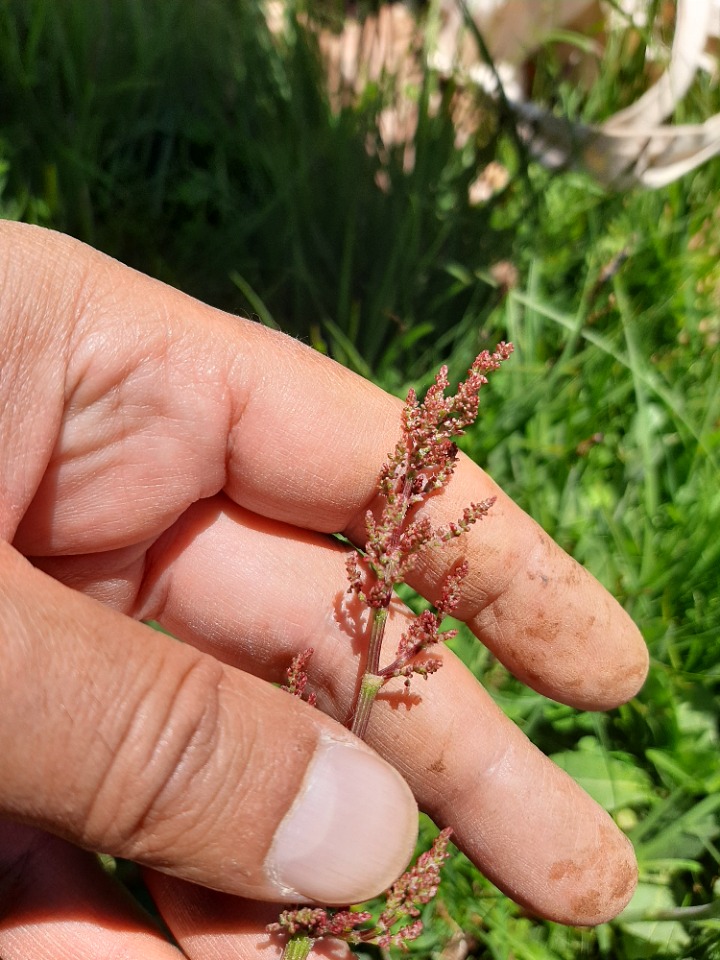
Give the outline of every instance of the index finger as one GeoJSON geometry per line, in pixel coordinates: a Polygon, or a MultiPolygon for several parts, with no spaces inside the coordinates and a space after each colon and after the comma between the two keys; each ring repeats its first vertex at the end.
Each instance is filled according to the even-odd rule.
{"type": "MultiPolygon", "coordinates": [[[[517,677],[541,693],[578,708],[607,709],[632,698],[644,681],[649,661],[640,632],[622,608],[586,569],[569,556],[472,461],[461,454],[451,484],[421,505],[418,515],[428,516],[435,527],[457,520],[470,503],[495,498],[489,515],[456,541],[423,552],[407,581],[428,599],[436,599],[446,576],[461,557],[468,561],[470,573],[463,583],[461,604],[454,615],[468,623],[475,634],[517,677]]],[[[263,516],[324,532],[343,532],[356,546],[365,543],[365,512],[378,507],[378,472],[400,434],[400,402],[300,344],[258,327],[249,331],[256,344],[251,350],[258,388],[250,389],[244,415],[233,431],[231,469],[225,490],[236,502],[263,516]]]]}

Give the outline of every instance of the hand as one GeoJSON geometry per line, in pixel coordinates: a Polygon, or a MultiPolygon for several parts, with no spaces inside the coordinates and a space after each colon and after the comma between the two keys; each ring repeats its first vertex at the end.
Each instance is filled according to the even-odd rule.
{"type": "MultiPolygon", "coordinates": [[[[0,955],[6,958],[164,957],[277,956],[280,948],[263,930],[278,910],[240,899],[356,901],[384,889],[404,868],[416,837],[416,800],[501,889],[536,913],[568,923],[599,923],[621,910],[636,883],[633,852],[610,818],[509,723],[468,671],[445,649],[443,670],[418,687],[409,710],[391,696],[377,699],[366,747],[344,730],[359,672],[359,650],[342,612],[345,549],[330,533],[362,543],[364,513],[373,500],[378,469],[397,439],[399,403],[377,388],[287,337],[205,306],[68,238],[36,228],[3,222],[0,226],[2,357],[0,380],[0,815],[0,955]],[[85,850],[100,850],[138,861],[180,949],[171,945],[125,902],[85,850]],[[310,670],[321,710],[313,710],[264,681],[281,681],[295,652],[314,646],[310,670]],[[179,643],[137,621],[155,619],[186,643],[179,643]]],[[[594,579],[566,555],[465,457],[448,489],[424,507],[438,520],[454,519],[471,500],[497,495],[490,517],[457,543],[423,557],[412,584],[429,599],[459,554],[470,561],[460,614],[478,637],[523,681],[548,696],[583,709],[605,709],[631,698],[644,679],[648,657],[636,627],[594,579]]],[[[389,625],[389,647],[401,632],[405,614],[398,608],[389,625]]]]}

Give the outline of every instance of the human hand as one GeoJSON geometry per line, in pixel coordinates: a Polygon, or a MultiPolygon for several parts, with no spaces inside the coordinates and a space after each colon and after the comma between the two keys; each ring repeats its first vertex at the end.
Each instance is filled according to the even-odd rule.
{"type": "MultiPolygon", "coordinates": [[[[619,912],[636,882],[633,852],[610,818],[526,739],[447,649],[443,668],[405,710],[391,695],[377,700],[365,747],[345,731],[361,656],[338,606],[346,588],[343,547],[330,533],[361,543],[380,465],[397,440],[399,403],[377,388],[287,337],[213,310],[70,239],[36,228],[0,223],[3,341],[0,380],[0,626],[2,630],[0,760],[0,887],[8,906],[0,914],[0,955],[4,958],[163,957],[277,956],[280,948],[263,930],[278,911],[241,899],[355,901],[380,891],[405,867],[416,834],[416,807],[398,769],[420,805],[504,891],[536,913],[568,923],[598,923],[619,912]],[[181,948],[171,946],[125,903],[80,846],[134,859],[148,868],[148,883],[181,948]],[[321,710],[312,710],[264,681],[280,681],[294,654],[313,645],[312,680],[321,710]],[[136,622],[155,618],[185,643],[181,644],[136,622]]],[[[460,553],[470,561],[459,617],[520,679],[546,695],[584,709],[605,709],[632,697],[644,679],[648,656],[635,626],[596,581],[565,554],[471,462],[463,457],[449,488],[422,508],[438,522],[456,518],[468,502],[497,495],[490,517],[455,544],[422,557],[411,584],[430,599],[460,553]]],[[[401,632],[405,613],[398,607],[388,624],[389,648],[401,632]]]]}

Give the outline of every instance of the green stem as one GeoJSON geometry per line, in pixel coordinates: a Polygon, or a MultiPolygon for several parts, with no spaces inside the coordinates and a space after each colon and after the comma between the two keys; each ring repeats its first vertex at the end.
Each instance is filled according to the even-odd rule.
{"type": "Polygon", "coordinates": [[[656,911],[629,911],[622,916],[622,923],[648,922],[681,921],[683,922],[696,921],[720,917],[720,900],[716,900],[709,903],[698,905],[672,908],[656,911]]]}
{"type": "Polygon", "coordinates": [[[380,655],[388,614],[388,607],[381,607],[374,610],[365,672],[363,676],[355,707],[351,729],[354,734],[362,739],[365,738],[373,703],[379,691],[385,682],[383,677],[379,676],[380,655]]]}
{"type": "Polygon", "coordinates": [[[366,668],[366,674],[378,674],[379,670],[380,654],[387,620],[389,611],[387,607],[374,608],[371,634],[369,644],[366,668]]]}
{"type": "Polygon", "coordinates": [[[377,694],[385,682],[383,677],[368,672],[362,677],[361,685],[350,731],[360,738],[365,739],[367,729],[373,704],[377,694]]]}
{"type": "Polygon", "coordinates": [[[282,955],[282,960],[305,960],[308,956],[316,940],[306,935],[296,934],[288,939],[282,955]]]}

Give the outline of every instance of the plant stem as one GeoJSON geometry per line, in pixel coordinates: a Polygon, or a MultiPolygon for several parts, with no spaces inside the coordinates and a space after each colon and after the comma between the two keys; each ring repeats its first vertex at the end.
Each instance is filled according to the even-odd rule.
{"type": "Polygon", "coordinates": [[[622,915],[622,921],[626,923],[679,921],[683,922],[696,921],[720,917],[720,900],[716,900],[709,903],[699,905],[681,906],[655,911],[628,911],[622,915]]]}
{"type": "Polygon", "coordinates": [[[282,960],[305,960],[308,956],[316,940],[306,935],[295,934],[288,939],[285,945],[282,956],[282,960]]]}
{"type": "Polygon", "coordinates": [[[363,677],[351,728],[351,732],[360,738],[365,739],[367,729],[372,708],[375,698],[384,683],[384,678],[373,673],[366,673],[363,677]]]}
{"type": "Polygon", "coordinates": [[[388,616],[388,607],[379,607],[374,610],[373,615],[372,627],[368,651],[365,674],[373,674],[377,675],[379,671],[380,656],[386,623],[388,616]]]}
{"type": "Polygon", "coordinates": [[[366,732],[373,703],[384,682],[384,678],[379,675],[380,654],[388,613],[387,606],[374,609],[365,671],[362,680],[351,727],[351,731],[361,739],[365,739],[366,732]]]}

